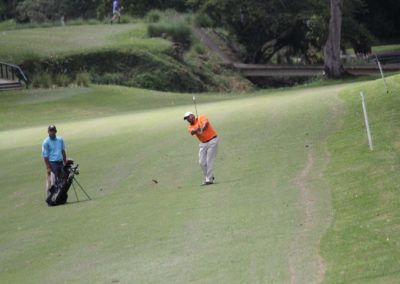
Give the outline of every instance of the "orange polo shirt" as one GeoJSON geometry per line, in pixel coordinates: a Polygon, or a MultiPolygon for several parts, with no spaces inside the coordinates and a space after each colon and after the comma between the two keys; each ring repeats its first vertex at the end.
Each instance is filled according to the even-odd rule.
{"type": "Polygon", "coordinates": [[[196,133],[197,138],[203,143],[208,141],[217,135],[211,124],[208,120],[208,119],[205,115],[201,114],[195,121],[193,125],[189,123],[188,130],[190,134],[191,132],[191,131],[195,130],[200,127],[203,128],[206,123],[208,123],[208,127],[202,132],[204,133],[196,133]]]}

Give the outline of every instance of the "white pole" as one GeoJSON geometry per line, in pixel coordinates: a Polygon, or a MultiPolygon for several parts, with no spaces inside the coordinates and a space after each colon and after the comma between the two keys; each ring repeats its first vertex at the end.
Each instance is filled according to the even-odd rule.
{"type": "Polygon", "coordinates": [[[362,106],[364,115],[366,130],[367,128],[367,133],[369,145],[370,150],[373,151],[372,139],[370,130],[368,118],[366,106],[364,94],[363,92],[360,92],[361,99],[362,101],[362,106]]]}
{"type": "Polygon", "coordinates": [[[386,92],[387,93],[389,93],[388,90],[386,79],[385,79],[382,67],[380,62],[377,56],[376,57],[376,61],[378,65],[382,78],[382,80],[383,80],[386,92]]]}

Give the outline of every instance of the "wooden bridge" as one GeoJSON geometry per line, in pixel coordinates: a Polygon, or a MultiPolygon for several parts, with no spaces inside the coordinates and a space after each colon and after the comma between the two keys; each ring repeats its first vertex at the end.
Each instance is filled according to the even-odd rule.
{"type": "MultiPolygon", "coordinates": [[[[236,69],[240,71],[245,77],[305,77],[324,76],[324,66],[320,65],[273,65],[251,64],[233,63],[232,66],[236,69]]],[[[347,73],[353,75],[362,75],[379,74],[380,71],[377,65],[373,64],[366,65],[345,65],[344,68],[347,73]]],[[[400,72],[400,64],[389,64],[383,66],[384,72],[400,72]]]]}
{"type": "MultiPolygon", "coordinates": [[[[204,42],[213,53],[217,55],[224,64],[237,70],[246,77],[307,77],[324,76],[324,65],[278,65],[250,64],[238,63],[239,59],[235,56],[234,52],[229,52],[229,48],[222,49],[221,46],[227,45],[218,38],[218,35],[210,36],[214,33],[212,29],[193,28],[194,33],[198,36],[200,40],[204,42]]],[[[353,75],[364,75],[379,74],[380,72],[378,65],[374,63],[370,64],[360,65],[345,65],[344,68],[347,73],[353,75]]],[[[383,72],[400,72],[400,63],[394,64],[387,64],[383,65],[383,72]]],[[[383,62],[389,62],[384,59],[395,57],[400,61],[400,54],[388,54],[381,60],[383,62]]]]}

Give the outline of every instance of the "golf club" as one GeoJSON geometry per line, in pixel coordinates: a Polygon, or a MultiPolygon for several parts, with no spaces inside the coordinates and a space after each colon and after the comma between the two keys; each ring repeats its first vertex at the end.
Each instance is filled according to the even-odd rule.
{"type": "Polygon", "coordinates": [[[198,117],[197,107],[196,102],[195,96],[193,96],[193,100],[195,108],[196,113],[196,117],[198,117]]]}
{"type": "MultiPolygon", "coordinates": [[[[198,114],[196,101],[195,96],[193,96],[193,100],[195,108],[196,116],[198,119],[198,114]]],[[[202,134],[202,131],[201,132],[202,134]]]]}

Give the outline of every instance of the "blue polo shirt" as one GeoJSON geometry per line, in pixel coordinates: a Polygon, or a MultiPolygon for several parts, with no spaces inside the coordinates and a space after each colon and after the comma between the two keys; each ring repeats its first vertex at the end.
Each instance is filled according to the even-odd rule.
{"type": "Polygon", "coordinates": [[[113,4],[113,12],[114,14],[117,10],[118,12],[118,1],[114,1],[113,4]]]}
{"type": "Polygon", "coordinates": [[[64,142],[62,138],[56,136],[55,140],[50,138],[51,137],[47,137],[43,142],[42,147],[42,157],[47,158],[50,162],[54,162],[63,161],[62,149],[63,150],[65,150],[65,147],[64,142]]]}

